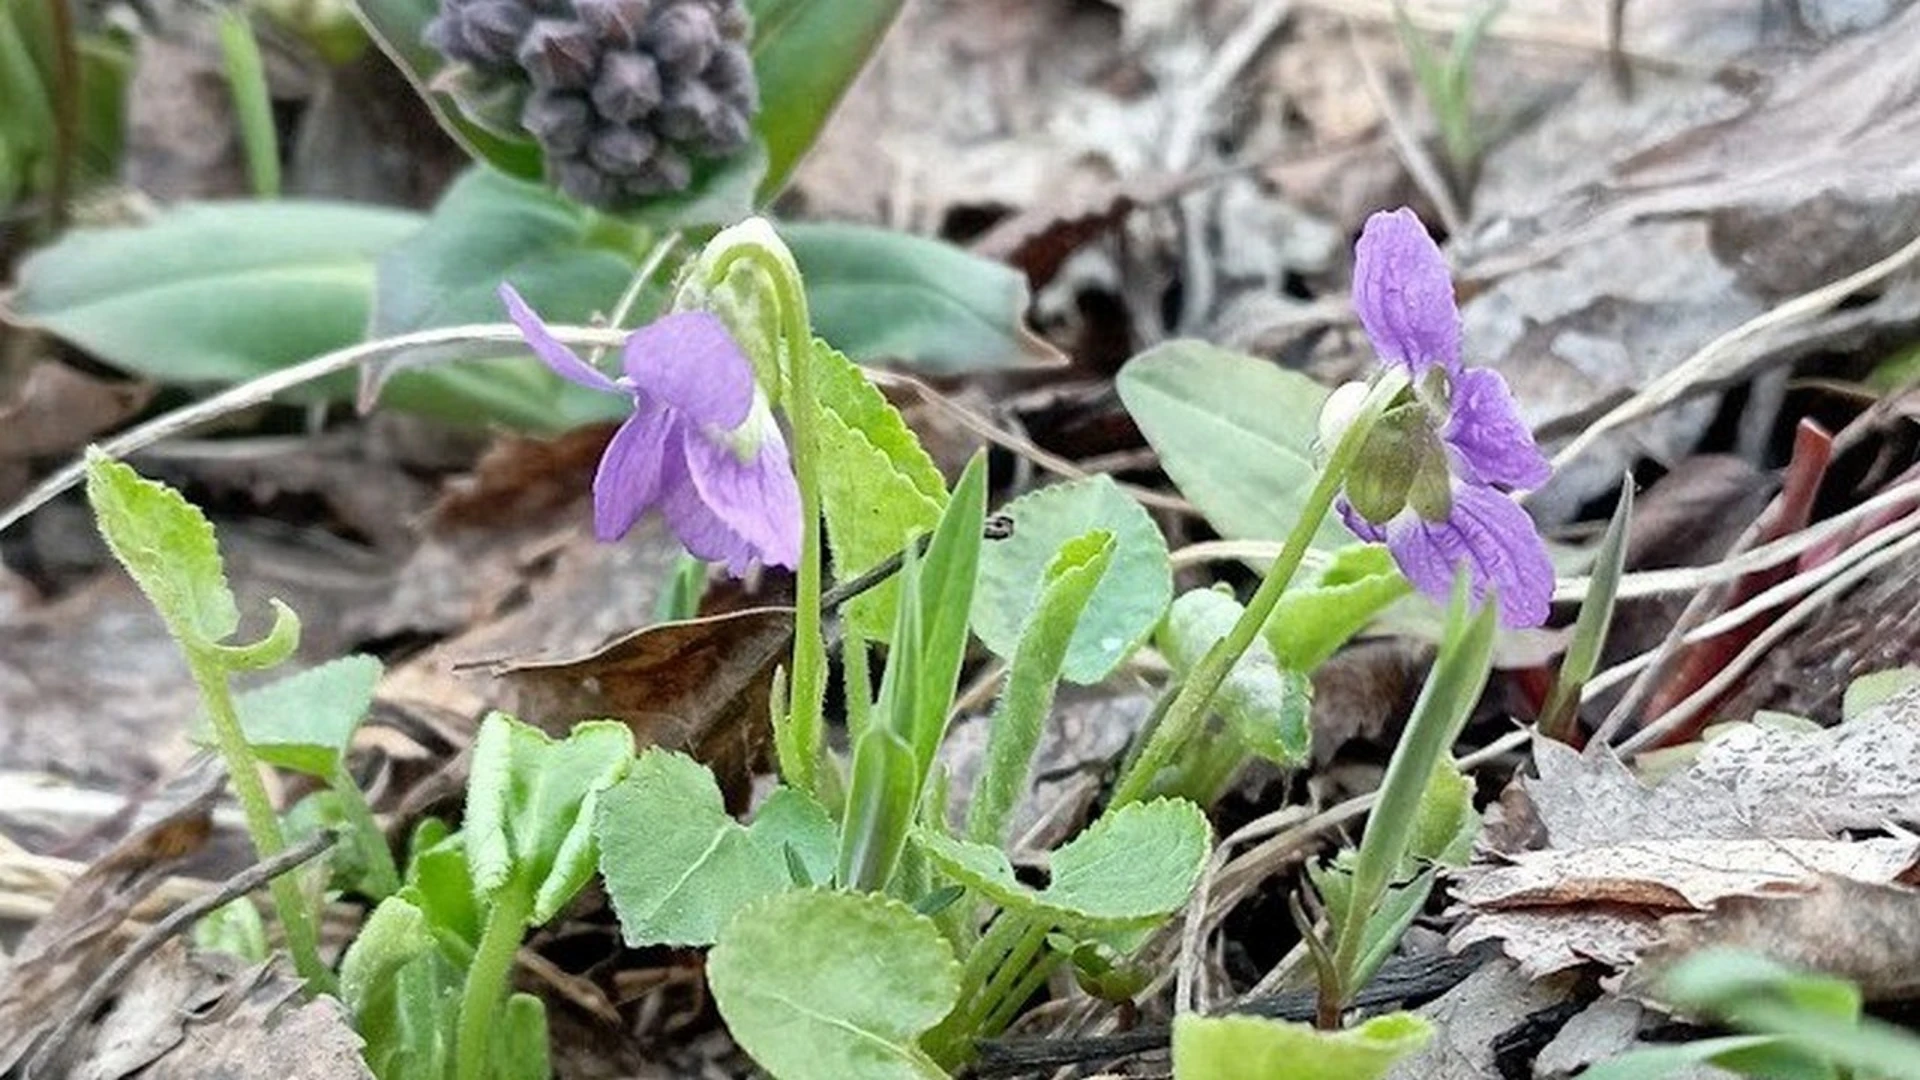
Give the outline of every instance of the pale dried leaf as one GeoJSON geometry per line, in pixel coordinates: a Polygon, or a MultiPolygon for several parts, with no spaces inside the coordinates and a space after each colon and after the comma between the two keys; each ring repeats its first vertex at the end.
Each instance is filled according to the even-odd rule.
{"type": "Polygon", "coordinates": [[[1615,904],[1662,910],[1704,910],[1725,897],[1804,891],[1818,875],[1831,874],[1880,885],[1900,880],[1912,870],[1920,856],[1920,839],[1876,838],[1855,842],[1794,839],[1770,840],[1654,840],[1572,849],[1555,849],[1517,854],[1511,866],[1479,866],[1460,872],[1454,897],[1465,905],[1481,911],[1515,908],[1615,904]]]}
{"type": "Polygon", "coordinates": [[[1643,955],[1630,977],[1630,985],[1649,986],[1672,961],[1702,948],[1727,947],[1751,950],[1788,965],[1839,977],[1857,984],[1868,1000],[1912,1000],[1920,990],[1920,970],[1912,961],[1920,952],[1920,890],[1899,885],[1864,882],[1840,876],[1821,876],[1809,888],[1789,896],[1735,897],[1724,900],[1702,915],[1668,918],[1662,923],[1663,942],[1643,955]]]}

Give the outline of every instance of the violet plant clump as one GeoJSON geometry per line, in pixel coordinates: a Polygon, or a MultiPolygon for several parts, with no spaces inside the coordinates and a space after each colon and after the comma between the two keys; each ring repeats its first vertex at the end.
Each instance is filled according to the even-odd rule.
{"type": "MultiPolygon", "coordinates": [[[[1460,318],[1443,255],[1413,212],[1404,208],[1370,217],[1356,246],[1354,306],[1386,372],[1404,375],[1410,384],[1388,407],[1363,444],[1337,507],[1348,527],[1364,541],[1384,542],[1410,583],[1429,596],[1444,603],[1457,571],[1466,569],[1474,602],[1496,594],[1502,625],[1533,628],[1546,622],[1555,576],[1540,534],[1512,493],[1538,487],[1550,477],[1550,468],[1520,417],[1511,392],[1497,371],[1463,365],[1460,318]]],[[[1335,391],[1322,418],[1323,439],[1331,442],[1344,428],[1347,413],[1372,384],[1354,383],[1335,391]]]]}
{"type": "Polygon", "coordinates": [[[632,397],[635,409],[611,439],[594,479],[595,529],[599,539],[610,542],[623,537],[649,508],[657,507],[690,554],[723,565],[738,577],[755,562],[789,568],[798,566],[801,539],[799,494],[784,438],[755,379],[753,367],[718,316],[698,311],[671,313],[633,332],[622,349],[623,375],[613,379],[594,368],[556,339],[511,285],[501,285],[500,296],[531,348],[556,374],[581,386],[632,397]]]}

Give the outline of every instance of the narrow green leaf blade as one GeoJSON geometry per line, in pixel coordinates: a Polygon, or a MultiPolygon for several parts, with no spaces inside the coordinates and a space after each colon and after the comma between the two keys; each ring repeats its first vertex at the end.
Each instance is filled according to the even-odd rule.
{"type": "Polygon", "coordinates": [[[917,1045],[918,1038],[951,1011],[959,994],[959,967],[935,923],[900,903],[872,894],[807,890],[781,894],[745,909],[727,926],[709,957],[707,973],[718,1007],[736,1041],[768,1072],[785,1080],[926,1080],[947,1076],[917,1045]]]}
{"type": "Polygon", "coordinates": [[[847,888],[871,891],[883,890],[892,877],[911,829],[922,779],[918,760],[911,746],[891,729],[876,724],[863,735],[855,751],[834,881],[847,888]]]}
{"type": "Polygon", "coordinates": [[[1095,529],[1064,544],[1047,569],[1039,602],[1024,628],[1009,669],[1006,687],[989,723],[988,744],[967,811],[966,836],[977,843],[1001,845],[1012,810],[1027,789],[1032,762],[1051,708],[1067,649],[1083,609],[1111,562],[1115,548],[1113,533],[1095,529]]]}
{"type": "Polygon", "coordinates": [[[969,616],[980,578],[986,505],[986,457],[980,452],[969,461],[930,539],[919,569],[917,599],[919,604],[920,654],[915,665],[914,716],[911,740],[922,778],[930,771],[945,734],[969,640],[969,616]]]}
{"type": "MultiPolygon", "coordinates": [[[[424,219],[415,213],[316,201],[284,200],[271,203],[240,202],[183,205],[137,227],[75,229],[22,263],[11,304],[14,313],[118,367],[167,383],[239,382],[360,341],[371,313],[375,257],[421,227],[424,219]]],[[[338,379],[321,388],[342,397],[351,391],[351,379],[338,379]]]]}
{"type": "Polygon", "coordinates": [[[1623,480],[1620,497],[1595,558],[1590,584],[1556,681],[1541,714],[1540,727],[1552,737],[1566,739],[1574,722],[1583,688],[1597,668],[1612,621],[1618,587],[1623,573],[1634,498],[1633,482],[1630,476],[1623,480]]]}
{"type": "Polygon", "coordinates": [[[751,46],[762,106],[753,127],[769,147],[769,166],[760,188],[761,202],[768,202],[782,189],[795,166],[813,144],[831,112],[878,45],[900,9],[904,0],[750,0],[749,7],[755,21],[751,46]]]}

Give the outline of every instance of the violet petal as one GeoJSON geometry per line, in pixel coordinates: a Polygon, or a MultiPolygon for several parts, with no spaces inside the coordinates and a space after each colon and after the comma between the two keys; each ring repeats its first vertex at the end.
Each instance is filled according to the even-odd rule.
{"type": "Polygon", "coordinates": [[[1483,600],[1490,585],[1497,589],[1501,623],[1509,627],[1541,626],[1548,616],[1555,575],[1543,542],[1529,516],[1510,496],[1484,485],[1460,484],[1454,489],[1452,514],[1445,522],[1429,522],[1407,512],[1387,527],[1387,546],[1406,577],[1423,593],[1443,603],[1447,601],[1458,566],[1467,566],[1474,600],[1483,600]]]}
{"type": "Polygon", "coordinates": [[[1452,381],[1451,413],[1443,438],[1456,451],[1468,481],[1526,489],[1538,488],[1551,477],[1551,468],[1520,416],[1514,399],[1502,375],[1488,368],[1467,368],[1458,373],[1452,381]]]}
{"type": "Polygon", "coordinates": [[[757,557],[757,551],[742,537],[736,533],[705,504],[690,481],[668,489],[661,507],[671,529],[690,554],[705,561],[723,564],[731,576],[742,577],[757,557]]]}
{"type": "Polygon", "coordinates": [[[756,388],[751,363],[719,318],[707,312],[691,311],[668,315],[635,331],[628,339],[623,354],[625,372],[638,392],[655,396],[700,425],[732,429],[744,422],[753,404],[756,388]]]}
{"type": "Polygon", "coordinates": [[[789,463],[786,447],[777,429],[769,426],[754,460],[744,461],[728,447],[704,438],[692,437],[686,441],[686,462],[691,481],[703,504],[733,532],[749,545],[763,564],[797,567],[800,545],[801,512],[797,484],[789,463]]]}
{"type": "Polygon", "coordinates": [[[1415,379],[1436,363],[1450,372],[1459,370],[1461,351],[1461,324],[1447,265],[1440,250],[1412,210],[1404,208],[1391,212],[1377,212],[1369,218],[1357,243],[1353,285],[1353,305],[1380,358],[1387,364],[1404,366],[1415,379]]]}
{"type": "Polygon", "coordinates": [[[1379,526],[1369,521],[1357,512],[1345,496],[1341,496],[1336,499],[1335,508],[1350,531],[1363,541],[1374,543],[1383,542],[1386,538],[1386,531],[1379,526]]]}
{"type": "Polygon", "coordinates": [[[555,373],[568,381],[593,389],[609,392],[624,392],[612,379],[591,367],[569,348],[552,336],[543,322],[511,285],[502,283],[497,291],[511,319],[535,354],[555,373]]]}
{"type": "Polygon", "coordinates": [[[684,423],[662,408],[642,406],[617,428],[601,459],[593,484],[596,536],[605,543],[623,538],[649,506],[660,500],[671,470],[677,475],[679,469],[673,439],[683,437],[684,423]]]}

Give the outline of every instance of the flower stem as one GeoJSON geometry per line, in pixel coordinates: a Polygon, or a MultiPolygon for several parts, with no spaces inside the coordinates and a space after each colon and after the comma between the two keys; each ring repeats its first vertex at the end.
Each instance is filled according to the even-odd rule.
{"type": "Polygon", "coordinates": [[[1304,558],[1366,438],[1385,408],[1406,384],[1400,379],[1386,376],[1373,385],[1355,417],[1331,453],[1279,555],[1230,632],[1208,650],[1180,684],[1162,720],[1118,782],[1106,813],[1141,799],[1147,794],[1159,773],[1197,732],[1206,717],[1209,703],[1228,673],[1265,625],[1304,558]]]}
{"type": "MultiPolygon", "coordinates": [[[[239,720],[224,666],[217,655],[187,643],[185,653],[236,796],[241,806],[257,856],[264,861],[279,854],[287,847],[280,824],[239,720]]],[[[273,878],[269,888],[295,967],[311,992],[326,993],[334,989],[334,975],[319,958],[317,926],[293,876],[283,875],[273,878]]]]}
{"type": "Polygon", "coordinates": [[[805,293],[793,268],[767,249],[757,244],[744,244],[729,251],[710,273],[715,281],[723,281],[734,263],[747,260],[763,273],[774,292],[788,354],[785,410],[792,426],[791,456],[801,503],[802,543],[795,588],[795,636],[789,692],[790,708],[786,718],[774,717],[776,751],[781,773],[796,788],[817,796],[817,777],[823,746],[823,705],[826,667],[822,609],[822,538],[817,425],[819,405],[811,369],[813,338],[805,293]]]}
{"type": "Polygon", "coordinates": [[[494,894],[492,908],[467,974],[461,1003],[456,1058],[458,1080],[482,1080],[487,1074],[489,1039],[532,908],[531,892],[511,883],[494,894]]]}
{"type": "Polygon", "coordinates": [[[1020,936],[972,1006],[966,1037],[991,1037],[999,1032],[996,1022],[1002,1027],[1013,1019],[1012,1015],[1037,986],[1032,974],[1038,970],[1042,981],[1053,967],[1041,957],[1049,929],[1046,923],[1020,920],[1025,923],[1020,936]]]}

